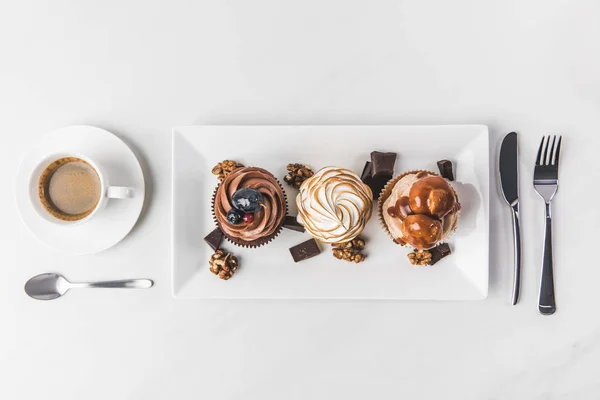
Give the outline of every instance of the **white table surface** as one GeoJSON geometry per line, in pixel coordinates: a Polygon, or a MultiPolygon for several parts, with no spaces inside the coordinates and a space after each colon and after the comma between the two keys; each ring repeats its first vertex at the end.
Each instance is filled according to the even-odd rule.
{"type": "Polygon", "coordinates": [[[600,263],[596,255],[600,220],[598,187],[600,143],[600,3],[596,1],[511,0],[499,1],[377,1],[307,0],[289,3],[275,0],[235,1],[22,1],[0,4],[0,176],[5,187],[0,198],[0,289],[0,399],[9,399],[529,399],[596,399],[600,397],[600,319],[597,310],[600,263]],[[524,262],[522,298],[518,307],[509,306],[512,248],[509,208],[501,201],[496,174],[492,175],[490,296],[485,301],[463,302],[335,301],[201,301],[172,299],[170,287],[170,131],[173,126],[196,124],[414,124],[480,123],[490,125],[493,160],[503,134],[515,129],[520,133],[524,262]],[[21,224],[12,197],[17,166],[24,153],[45,132],[68,124],[97,124],[123,137],[137,153],[147,174],[148,204],[138,226],[121,244],[99,255],[74,257],[55,253],[38,242],[21,224]],[[561,185],[555,204],[555,257],[558,312],[549,318],[538,315],[536,305],[542,238],[543,208],[531,185],[533,161],[540,136],[563,133],[561,185]],[[80,291],[54,302],[37,302],[25,296],[22,286],[31,275],[56,270],[73,280],[142,277],[154,278],[157,286],[147,291],[80,291]]]}

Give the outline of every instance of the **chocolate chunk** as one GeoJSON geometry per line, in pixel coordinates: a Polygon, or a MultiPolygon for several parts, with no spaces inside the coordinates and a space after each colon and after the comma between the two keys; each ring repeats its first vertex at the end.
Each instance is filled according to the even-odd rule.
{"type": "Polygon", "coordinates": [[[373,199],[377,200],[383,188],[392,177],[392,174],[375,177],[372,176],[372,162],[367,161],[361,175],[361,179],[365,184],[371,188],[373,195],[373,199]]]}
{"type": "Polygon", "coordinates": [[[365,184],[369,185],[369,183],[372,179],[371,170],[372,163],[369,161],[367,161],[364,167],[361,175],[361,179],[365,184]]]}
{"type": "Polygon", "coordinates": [[[302,261],[313,257],[320,254],[321,251],[315,239],[311,239],[295,246],[289,249],[292,256],[295,262],[302,261]]]}
{"type": "MultiPolygon", "coordinates": [[[[368,184],[372,191],[375,201],[379,198],[381,192],[387,183],[391,180],[393,176],[396,158],[397,157],[396,153],[386,152],[387,153],[374,151],[371,154],[371,161],[369,167],[371,175],[371,178],[368,184]]],[[[368,168],[365,165],[365,170],[368,168]]]]}
{"type": "Polygon", "coordinates": [[[387,176],[380,176],[372,178],[372,182],[369,186],[371,189],[373,193],[373,197],[376,201],[379,198],[382,191],[386,184],[392,179],[391,175],[387,176]]]}
{"type": "Polygon", "coordinates": [[[397,157],[396,153],[386,152],[381,152],[373,151],[371,154],[371,173],[372,177],[386,176],[391,178],[394,172],[395,162],[397,157]]]}
{"type": "Polygon", "coordinates": [[[204,240],[215,252],[219,249],[222,242],[224,236],[223,233],[220,228],[216,228],[204,238],[204,240]]]}
{"type": "Polygon", "coordinates": [[[454,181],[453,166],[451,161],[447,160],[441,160],[437,162],[438,167],[440,171],[440,175],[445,178],[451,181],[454,181]]]}
{"type": "Polygon", "coordinates": [[[294,216],[288,216],[290,215],[286,216],[283,223],[283,227],[292,230],[299,232],[305,232],[305,228],[300,224],[298,222],[296,217],[294,216]]]}
{"type": "Polygon", "coordinates": [[[431,254],[431,260],[429,264],[429,265],[433,265],[435,264],[443,258],[451,254],[451,250],[448,244],[446,243],[442,243],[437,246],[429,250],[428,250],[431,254]]]}

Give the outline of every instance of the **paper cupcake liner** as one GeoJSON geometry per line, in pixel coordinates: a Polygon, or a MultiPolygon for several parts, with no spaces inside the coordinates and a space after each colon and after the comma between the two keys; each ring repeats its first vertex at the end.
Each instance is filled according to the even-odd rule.
{"type": "MultiPolygon", "coordinates": [[[[390,180],[382,190],[379,197],[378,202],[378,216],[379,222],[381,226],[385,231],[390,238],[396,243],[393,236],[389,230],[383,216],[383,206],[385,202],[390,196],[395,185],[398,181],[407,175],[412,174],[416,174],[420,172],[426,172],[431,175],[440,176],[439,174],[428,170],[411,170],[404,173],[390,180]]],[[[447,242],[449,238],[453,235],[457,228],[459,222],[457,222],[456,226],[450,231],[446,237],[441,241],[439,243],[447,242]]],[[[408,244],[399,244],[405,247],[414,248],[408,244]]],[[[457,199],[459,199],[455,189],[451,186],[454,192],[457,199]]],[[[458,219],[460,219],[460,209],[457,214],[459,215],[458,219]]]]}
{"type": "MultiPolygon", "coordinates": [[[[246,241],[228,234],[223,230],[220,223],[216,217],[215,212],[215,203],[216,195],[221,183],[219,183],[216,187],[213,193],[211,203],[211,210],[214,223],[222,232],[227,241],[239,247],[248,248],[257,248],[265,245],[269,243],[278,236],[282,229],[284,220],[280,224],[272,234],[250,241],[246,241]]],[[[287,196],[286,192],[278,179],[271,175],[280,187],[284,195],[285,211],[285,215],[287,215],[289,210],[287,196]]]]}

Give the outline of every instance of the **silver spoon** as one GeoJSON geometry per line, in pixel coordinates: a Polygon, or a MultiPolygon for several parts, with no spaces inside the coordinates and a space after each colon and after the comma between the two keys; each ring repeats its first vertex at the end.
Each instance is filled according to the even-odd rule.
{"type": "Polygon", "coordinates": [[[97,282],[71,283],[61,275],[54,273],[45,273],[33,277],[26,282],[25,287],[25,292],[32,298],[40,300],[51,300],[63,296],[70,288],[123,288],[146,289],[153,286],[153,281],[148,279],[135,279],[97,282]]]}

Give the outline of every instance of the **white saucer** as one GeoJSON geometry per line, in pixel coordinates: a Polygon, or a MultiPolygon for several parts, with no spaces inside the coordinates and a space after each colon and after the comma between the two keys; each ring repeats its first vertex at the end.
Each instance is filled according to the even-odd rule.
{"type": "Polygon", "coordinates": [[[145,187],[143,174],[140,164],[132,151],[121,139],[109,132],[96,127],[82,125],[62,128],[46,135],[31,150],[25,157],[19,168],[16,184],[16,200],[18,209],[25,224],[38,239],[57,251],[72,254],[91,254],[110,248],[127,236],[139,218],[144,201],[145,187]],[[103,211],[88,221],[70,226],[65,226],[54,224],[41,218],[31,204],[29,183],[32,172],[40,161],[52,153],[68,153],[81,154],[96,160],[102,165],[110,179],[111,185],[133,187],[137,195],[133,199],[121,200],[111,199],[103,211]]]}

